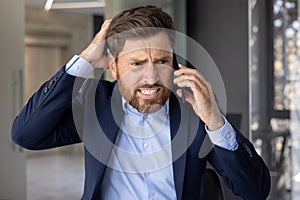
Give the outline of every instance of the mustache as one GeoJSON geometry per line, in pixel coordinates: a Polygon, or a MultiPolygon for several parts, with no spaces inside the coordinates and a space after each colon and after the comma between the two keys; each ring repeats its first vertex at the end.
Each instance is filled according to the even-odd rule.
{"type": "Polygon", "coordinates": [[[163,84],[159,83],[155,83],[153,84],[142,84],[135,87],[134,91],[137,91],[141,88],[152,88],[161,87],[165,87],[163,84]]]}
{"type": "Polygon", "coordinates": [[[137,86],[136,89],[137,90],[140,88],[152,88],[159,87],[163,87],[165,86],[160,83],[156,83],[154,84],[145,84],[137,86]]]}

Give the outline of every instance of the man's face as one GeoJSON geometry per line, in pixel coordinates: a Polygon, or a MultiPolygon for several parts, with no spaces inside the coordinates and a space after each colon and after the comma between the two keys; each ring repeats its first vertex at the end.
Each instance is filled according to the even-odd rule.
{"type": "Polygon", "coordinates": [[[114,78],[116,78],[118,82],[120,92],[125,99],[129,102],[131,106],[142,112],[149,113],[157,111],[167,100],[169,98],[171,91],[173,76],[173,55],[172,50],[168,36],[165,32],[160,32],[149,37],[126,40],[123,48],[116,62],[110,63],[110,70],[114,78]]]}

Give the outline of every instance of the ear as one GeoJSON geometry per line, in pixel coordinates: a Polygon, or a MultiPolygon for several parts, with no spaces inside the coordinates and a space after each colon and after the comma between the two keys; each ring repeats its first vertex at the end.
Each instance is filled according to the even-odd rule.
{"type": "Polygon", "coordinates": [[[109,53],[107,59],[108,57],[108,62],[109,70],[111,74],[114,79],[117,79],[117,72],[116,61],[114,57],[111,53],[109,53]]]}

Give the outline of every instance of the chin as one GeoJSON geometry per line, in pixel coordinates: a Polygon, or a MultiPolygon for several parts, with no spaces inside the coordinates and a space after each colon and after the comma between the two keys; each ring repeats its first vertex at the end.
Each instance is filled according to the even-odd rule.
{"type": "Polygon", "coordinates": [[[154,104],[152,105],[143,106],[137,109],[140,110],[138,111],[145,113],[153,113],[159,110],[162,106],[163,105],[158,104],[154,104]]]}
{"type": "Polygon", "coordinates": [[[161,108],[164,104],[166,102],[160,103],[156,102],[153,100],[148,99],[144,100],[139,100],[136,98],[132,98],[129,102],[129,103],[132,107],[136,109],[140,112],[147,113],[151,113],[155,112],[161,108]]]}
{"type": "Polygon", "coordinates": [[[162,90],[162,94],[160,94],[157,98],[153,99],[144,99],[137,96],[136,93],[129,98],[129,104],[140,112],[147,113],[151,113],[155,112],[161,108],[166,102],[169,97],[171,92],[168,90],[164,92],[162,90]]]}

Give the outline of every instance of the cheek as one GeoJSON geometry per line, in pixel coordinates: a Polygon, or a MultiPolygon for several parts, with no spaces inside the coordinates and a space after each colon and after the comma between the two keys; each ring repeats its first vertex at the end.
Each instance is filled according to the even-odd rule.
{"type": "Polygon", "coordinates": [[[121,75],[120,73],[120,76],[118,80],[119,84],[129,93],[132,93],[136,88],[137,87],[141,84],[143,77],[140,75],[136,73],[130,72],[132,71],[127,71],[126,73],[121,75]]]}
{"type": "Polygon", "coordinates": [[[132,85],[141,81],[142,81],[142,80],[144,76],[144,72],[143,71],[127,70],[123,70],[125,71],[121,71],[117,74],[119,74],[119,77],[117,77],[123,81],[123,82],[127,82],[127,83],[132,85]]]}
{"type": "Polygon", "coordinates": [[[173,71],[170,72],[170,70],[166,71],[161,71],[159,74],[160,80],[162,83],[167,85],[168,86],[173,83],[173,77],[174,77],[173,75],[173,71]]]}

